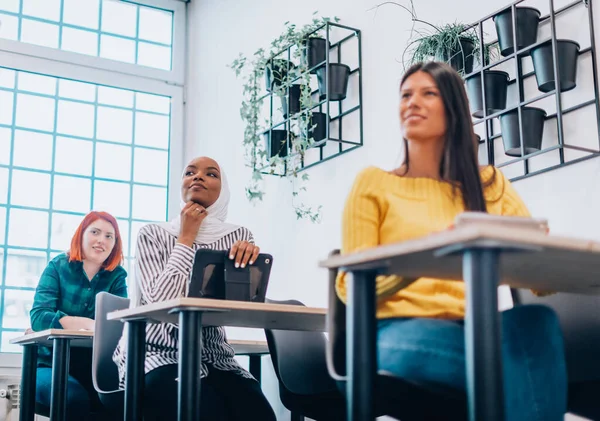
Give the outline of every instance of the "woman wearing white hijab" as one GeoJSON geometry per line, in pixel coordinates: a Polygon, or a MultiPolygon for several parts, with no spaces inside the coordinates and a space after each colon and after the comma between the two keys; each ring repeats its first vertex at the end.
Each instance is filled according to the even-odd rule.
{"type": "MultiPolygon", "coordinates": [[[[138,235],[137,245],[134,305],[141,305],[163,301],[187,295],[188,281],[192,268],[195,251],[200,248],[219,250],[230,250],[230,257],[241,267],[254,262],[258,256],[260,249],[255,245],[251,232],[246,228],[225,222],[229,203],[229,189],[224,173],[215,161],[205,156],[191,161],[184,170],[181,189],[181,196],[183,204],[180,216],[169,222],[143,226],[138,235]]],[[[249,414],[256,420],[275,421],[275,416],[258,383],[234,358],[234,350],[227,342],[225,331],[222,327],[204,327],[203,332],[203,344],[201,374],[201,420],[239,421],[248,419],[249,414]]],[[[146,330],[146,345],[144,415],[145,421],[171,421],[177,417],[177,397],[178,327],[172,324],[148,324],[146,330]]],[[[113,358],[119,369],[120,385],[124,389],[126,350],[125,334],[115,352],[113,358]]]]}

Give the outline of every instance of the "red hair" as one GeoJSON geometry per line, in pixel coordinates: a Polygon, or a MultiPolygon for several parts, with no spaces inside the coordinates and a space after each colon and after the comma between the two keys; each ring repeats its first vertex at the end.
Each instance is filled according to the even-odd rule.
{"type": "Polygon", "coordinates": [[[109,256],[102,265],[102,268],[106,270],[111,271],[121,264],[123,260],[123,255],[121,237],[116,219],[108,213],[104,212],[92,211],[86,215],[80,224],[71,240],[71,245],[69,253],[69,261],[82,261],[85,257],[82,250],[82,245],[83,235],[86,229],[94,222],[99,219],[102,219],[110,223],[113,227],[115,231],[115,244],[109,256]]]}

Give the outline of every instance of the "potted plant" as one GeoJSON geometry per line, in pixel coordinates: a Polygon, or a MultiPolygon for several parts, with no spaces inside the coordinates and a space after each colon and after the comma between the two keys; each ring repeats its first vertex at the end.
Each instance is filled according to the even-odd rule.
{"type": "MultiPolygon", "coordinates": [[[[577,42],[570,40],[557,40],[557,49],[558,65],[560,76],[560,87],[562,92],[568,91],[576,87],[577,59],[580,50],[580,46],[577,42]]],[[[543,92],[549,92],[555,89],[554,65],[553,54],[552,41],[549,40],[532,49],[531,53],[538,89],[543,92]]]]}
{"type": "Polygon", "coordinates": [[[319,96],[321,100],[325,99],[328,90],[330,101],[340,101],[346,98],[348,83],[351,70],[349,66],[342,63],[329,63],[329,89],[326,89],[326,82],[327,72],[324,66],[316,70],[319,89],[319,96]]]}
{"type": "MultiPolygon", "coordinates": [[[[541,14],[539,10],[532,7],[516,7],[516,21],[515,23],[517,32],[516,36],[517,44],[517,51],[535,43],[537,40],[538,27],[541,14]]],[[[514,52],[514,41],[512,15],[512,8],[510,7],[493,17],[498,37],[501,56],[508,56],[514,52]]]]}
{"type": "MultiPolygon", "coordinates": [[[[540,150],[543,136],[544,123],[546,116],[545,110],[533,107],[521,107],[523,136],[525,140],[524,147],[525,154],[529,154],[540,150]]],[[[515,109],[500,116],[501,131],[505,152],[507,156],[519,157],[523,156],[521,150],[521,141],[518,117],[518,109],[515,109]]]]}
{"type": "MultiPolygon", "coordinates": [[[[486,115],[490,115],[506,108],[507,93],[509,80],[509,76],[507,72],[502,71],[484,70],[484,75],[486,110],[486,115]]],[[[472,115],[478,118],[484,118],[483,105],[481,73],[476,73],[466,79],[466,86],[467,94],[472,115]]]]}
{"type": "MultiPolygon", "coordinates": [[[[284,168],[282,176],[288,177],[294,186],[293,194],[294,200],[305,188],[297,181],[306,181],[309,177],[305,172],[300,178],[297,173],[301,167],[305,151],[315,143],[313,118],[315,103],[312,97],[310,69],[325,60],[325,52],[319,50],[324,43],[315,39],[322,38],[322,34],[330,20],[337,22],[338,18],[316,17],[314,12],[312,22],[300,27],[285,21],[283,33],[272,41],[268,49],[261,48],[248,58],[242,54],[229,66],[235,71],[236,77],[243,77],[243,91],[244,95],[240,110],[240,115],[245,125],[243,144],[245,148],[247,165],[252,169],[252,177],[246,189],[247,198],[251,201],[262,200],[264,193],[261,186],[264,173],[274,173],[274,168],[284,168]],[[285,136],[277,130],[268,130],[273,121],[262,121],[261,110],[265,97],[262,93],[261,81],[265,79],[266,89],[281,98],[283,118],[294,117],[295,131],[286,131],[285,136]],[[289,137],[289,146],[286,139],[285,152],[281,147],[282,140],[289,137]],[[291,46],[291,61],[287,60],[287,49],[291,46]],[[286,58],[280,57],[285,50],[286,58]],[[267,142],[261,141],[263,134],[267,142]]],[[[308,207],[294,202],[294,207],[298,218],[305,218],[315,222],[320,221],[320,207],[308,207]]]]}

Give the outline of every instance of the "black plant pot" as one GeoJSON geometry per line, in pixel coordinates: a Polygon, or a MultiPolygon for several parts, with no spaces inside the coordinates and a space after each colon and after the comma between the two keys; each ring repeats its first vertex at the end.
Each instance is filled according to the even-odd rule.
{"type": "Polygon", "coordinates": [[[285,157],[288,155],[287,140],[287,130],[271,130],[271,137],[269,132],[265,133],[265,140],[269,154],[269,157],[273,157],[279,155],[279,157],[285,157]]]}
{"type": "MultiPolygon", "coordinates": [[[[291,115],[300,112],[300,107],[301,85],[296,84],[289,86],[289,111],[291,115]]],[[[281,101],[284,119],[288,117],[288,96],[286,95],[281,96],[281,101]]]]}
{"type": "MultiPolygon", "coordinates": [[[[560,87],[562,92],[576,88],[577,58],[580,50],[580,46],[577,42],[570,40],[557,40],[557,52],[560,76],[560,87]]],[[[555,83],[553,63],[553,52],[551,40],[549,40],[531,50],[531,54],[533,62],[538,88],[541,92],[548,92],[555,89],[555,83]]]]}
{"type": "Polygon", "coordinates": [[[265,68],[265,76],[266,90],[270,92],[276,87],[280,86],[285,79],[288,73],[288,69],[291,70],[295,68],[294,64],[286,60],[282,59],[275,59],[269,62],[268,62],[265,68]]]}
{"type": "MultiPolygon", "coordinates": [[[[328,91],[330,101],[338,101],[346,98],[348,84],[350,72],[350,68],[348,65],[339,63],[330,63],[329,66],[330,73],[329,80],[330,85],[328,91]]],[[[326,87],[326,76],[327,72],[325,67],[321,67],[316,71],[318,82],[320,99],[323,100],[326,96],[325,85],[326,87]]]]}
{"type": "MultiPolygon", "coordinates": [[[[507,93],[509,77],[508,73],[501,71],[484,71],[485,94],[487,114],[488,115],[504,110],[506,106],[507,93]]],[[[466,83],[471,112],[474,117],[481,118],[484,116],[483,109],[483,103],[481,81],[481,74],[477,73],[467,79],[466,83]]]]}
{"type": "MultiPolygon", "coordinates": [[[[303,57],[306,63],[308,68],[310,69],[316,66],[321,62],[323,67],[326,59],[326,55],[328,50],[326,40],[322,38],[316,37],[314,38],[310,38],[306,41],[305,48],[303,52],[303,57]]],[[[316,73],[317,69],[315,68],[309,72],[313,74],[316,73]]]]}
{"type": "Polygon", "coordinates": [[[471,39],[465,38],[459,38],[460,47],[449,51],[442,51],[437,53],[435,58],[439,61],[443,61],[449,63],[451,67],[455,69],[458,72],[464,74],[470,74],[473,70],[474,57],[473,52],[475,48],[475,45],[471,39]]]}
{"type": "MultiPolygon", "coordinates": [[[[517,41],[517,51],[535,43],[537,41],[537,37],[540,15],[540,11],[531,7],[517,7],[516,19],[517,41]]],[[[503,56],[508,56],[514,52],[513,28],[512,23],[512,10],[510,7],[493,18],[498,36],[500,51],[503,56]]]]}
{"type": "Polygon", "coordinates": [[[327,114],[320,112],[313,112],[312,115],[311,123],[309,127],[316,125],[313,130],[309,130],[309,134],[315,142],[319,142],[327,137],[327,114]]]}
{"type": "MultiPolygon", "coordinates": [[[[522,113],[523,135],[525,140],[524,147],[525,154],[529,154],[540,150],[542,142],[544,124],[546,113],[543,109],[532,107],[522,107],[522,113]]],[[[514,110],[500,116],[502,140],[503,139],[505,154],[509,156],[518,157],[522,156],[521,151],[521,143],[519,129],[518,110],[514,110]]]]}

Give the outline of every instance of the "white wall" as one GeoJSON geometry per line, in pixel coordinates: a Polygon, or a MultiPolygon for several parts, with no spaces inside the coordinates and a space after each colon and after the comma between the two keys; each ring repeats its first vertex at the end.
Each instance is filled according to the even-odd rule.
{"type": "MultiPolygon", "coordinates": [[[[232,191],[230,221],[245,225],[252,230],[260,247],[275,256],[268,296],[274,299],[296,298],[312,306],[326,306],[327,272],[317,267],[317,261],[326,257],[329,251],[340,246],[340,217],[348,190],[357,172],[369,164],[391,169],[401,161],[401,145],[397,114],[398,84],[402,74],[401,55],[409,35],[410,17],[398,7],[388,6],[375,13],[368,10],[379,2],[371,0],[306,0],[302,1],[278,0],[196,0],[189,4],[189,40],[186,138],[186,160],[202,154],[214,157],[227,169],[232,191]],[[364,126],[364,147],[309,170],[311,181],[308,185],[307,204],[323,205],[323,221],[319,224],[296,220],[291,204],[291,188],[288,181],[274,178],[266,179],[266,199],[256,207],[248,203],[243,192],[250,173],[245,166],[242,144],[244,128],[239,116],[242,83],[227,66],[241,52],[249,56],[259,47],[268,47],[270,41],[281,33],[285,20],[304,25],[316,9],[321,16],[339,16],[342,24],[361,29],[363,38],[362,46],[364,126]]],[[[595,159],[515,183],[534,215],[549,218],[553,233],[600,239],[600,190],[599,186],[600,160],[595,159]]],[[[416,1],[418,17],[434,23],[471,22],[507,5],[508,0],[477,1],[473,0],[429,0],[425,3],[416,1]]],[[[576,137],[588,144],[597,138],[595,119],[592,115],[568,127],[567,131],[579,130],[576,137]]],[[[583,23],[577,15],[563,25],[581,39],[583,23]]],[[[536,2],[545,14],[548,1],[536,2]]],[[[596,32],[600,31],[600,15],[596,12],[596,32]]],[[[590,77],[590,70],[580,70],[585,76],[590,77]]],[[[573,97],[586,96],[579,90],[573,97]]]]}

